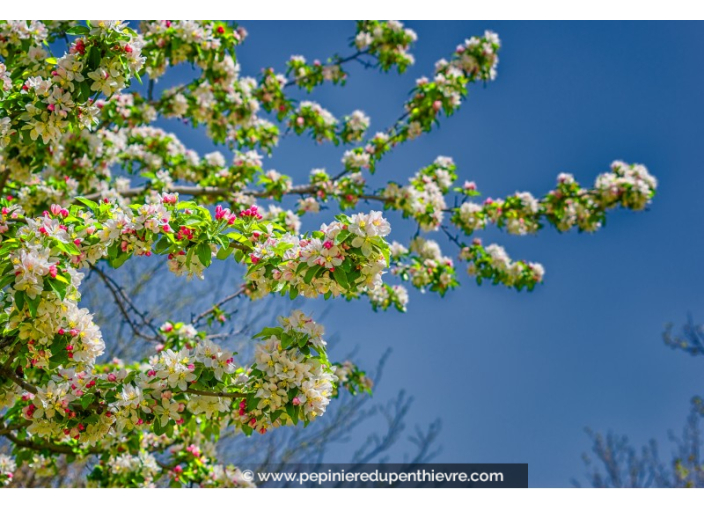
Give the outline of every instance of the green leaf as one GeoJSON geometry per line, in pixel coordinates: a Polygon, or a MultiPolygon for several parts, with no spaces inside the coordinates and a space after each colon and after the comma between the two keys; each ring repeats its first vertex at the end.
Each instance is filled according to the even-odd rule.
{"type": "Polygon", "coordinates": [[[154,247],[154,253],[159,254],[161,254],[168,250],[170,243],[170,242],[167,236],[162,236],[159,240],[154,247]]]}
{"type": "Polygon", "coordinates": [[[130,384],[135,378],[137,374],[137,371],[132,371],[127,374],[123,381],[123,385],[130,384]]]}
{"type": "Polygon", "coordinates": [[[262,331],[255,335],[254,336],[255,339],[260,338],[267,338],[273,336],[278,336],[282,333],[282,329],[277,327],[264,327],[262,331]]]}
{"type": "Polygon", "coordinates": [[[233,248],[223,248],[218,251],[216,258],[219,260],[225,260],[232,254],[233,250],[233,248]]]}
{"type": "Polygon", "coordinates": [[[81,406],[84,410],[95,400],[95,395],[91,394],[87,394],[82,397],[79,401],[81,406]]]}
{"type": "Polygon", "coordinates": [[[91,96],[92,91],[91,90],[90,85],[87,80],[86,82],[85,80],[81,82],[80,83],[79,89],[80,87],[79,95],[78,97],[80,102],[84,102],[88,100],[91,96]]]}
{"type": "Polygon", "coordinates": [[[96,70],[99,66],[101,61],[101,57],[100,50],[97,46],[91,46],[87,56],[88,61],[92,70],[96,70]]]}
{"type": "Polygon", "coordinates": [[[310,284],[313,279],[321,272],[322,268],[322,266],[314,265],[308,269],[304,277],[304,281],[306,284],[310,284]]]}
{"type": "Polygon", "coordinates": [[[336,243],[339,244],[343,243],[351,234],[352,233],[348,230],[342,230],[342,231],[338,233],[335,239],[336,243]]]}
{"type": "Polygon", "coordinates": [[[23,291],[19,291],[15,293],[15,305],[18,310],[21,311],[24,309],[26,293],[23,291]]]}
{"type": "Polygon", "coordinates": [[[118,243],[114,243],[109,246],[108,251],[108,259],[116,259],[119,255],[118,249],[119,251],[118,243]]]}
{"type": "Polygon", "coordinates": [[[99,206],[97,203],[89,199],[81,197],[78,197],[75,199],[88,207],[92,210],[96,210],[99,206]]]}
{"type": "Polygon", "coordinates": [[[124,264],[130,257],[130,253],[123,253],[116,258],[110,260],[110,265],[114,268],[118,268],[124,264]]]}
{"type": "Polygon", "coordinates": [[[286,334],[283,334],[280,336],[281,340],[281,345],[283,349],[287,349],[291,347],[292,346],[295,339],[295,338],[290,335],[286,334]]]}
{"type": "Polygon", "coordinates": [[[294,424],[298,424],[298,413],[296,407],[291,403],[290,403],[286,405],[286,411],[289,416],[292,420],[294,424]]]}
{"type": "Polygon", "coordinates": [[[251,246],[251,243],[250,243],[248,238],[242,234],[235,232],[231,232],[227,234],[227,237],[234,240],[235,241],[246,245],[251,246]]]}
{"type": "Polygon", "coordinates": [[[8,274],[3,277],[0,281],[0,289],[4,289],[9,284],[14,282],[16,278],[14,274],[8,274]]]}
{"type": "Polygon", "coordinates": [[[166,431],[166,427],[161,426],[161,421],[159,417],[155,417],[153,424],[154,433],[158,435],[162,435],[166,431]]]}
{"type": "Polygon", "coordinates": [[[38,307],[41,301],[41,297],[39,295],[32,299],[27,298],[27,303],[29,307],[31,315],[32,318],[36,318],[38,309],[38,307]]]}
{"type": "Polygon", "coordinates": [[[66,30],[66,34],[73,35],[82,35],[89,34],[90,30],[86,26],[82,26],[78,25],[80,26],[75,26],[70,28],[66,30]]]}
{"type": "Polygon", "coordinates": [[[65,297],[67,288],[67,284],[61,282],[56,279],[49,278],[48,283],[59,298],[63,301],[65,297]]]}
{"type": "Polygon", "coordinates": [[[349,289],[350,286],[345,272],[339,268],[338,268],[332,273],[335,281],[341,286],[346,289],[349,289]]]}
{"type": "Polygon", "coordinates": [[[203,265],[203,266],[208,267],[211,263],[212,256],[212,252],[209,244],[204,243],[198,245],[196,249],[198,258],[203,265]]]}

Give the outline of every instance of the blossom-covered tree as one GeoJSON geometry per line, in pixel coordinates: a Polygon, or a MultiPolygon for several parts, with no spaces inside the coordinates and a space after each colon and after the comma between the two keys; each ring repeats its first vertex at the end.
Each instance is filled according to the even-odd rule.
{"type": "Polygon", "coordinates": [[[398,22],[359,21],[348,53],[313,62],[293,55],[281,70],[264,69],[258,77],[241,77],[235,53],[247,36],[245,29],[230,22],[161,20],[140,22],[138,32],[119,21],[13,21],[0,23],[0,273],[3,309],[0,350],[0,435],[13,444],[14,458],[0,455],[0,483],[9,483],[17,464],[29,463],[39,469],[50,469],[57,457],[97,459],[88,479],[100,486],[170,485],[249,486],[236,467],[219,464],[211,448],[224,431],[265,434],[285,426],[303,426],[321,417],[339,392],[370,392],[370,380],[353,363],[328,360],[323,326],[297,310],[255,335],[254,361],[246,364],[208,333],[209,325],[228,320],[222,306],[237,298],[257,299],[270,294],[306,298],[368,299],[375,310],[407,310],[409,286],[442,294],[458,286],[455,261],[430,236],[439,231],[457,247],[455,255],[474,279],[531,291],[544,277],[540,263],[512,259],[499,244],[484,246],[475,233],[492,226],[514,235],[534,234],[548,224],[560,230],[596,231],[610,208],[645,209],[655,194],[656,182],[643,165],[616,162],[589,187],[581,187],[570,174],[559,174],[555,189],[538,198],[527,192],[482,201],[475,182],[458,183],[458,170],[451,157],[437,156],[405,181],[370,190],[366,175],[383,170],[382,160],[392,150],[436,128],[439,119],[457,112],[471,85],[496,79],[500,39],[492,31],[467,39],[437,63],[430,78],[419,78],[394,125],[369,136],[370,118],[359,110],[339,118],[315,102],[294,100],[291,90],[313,91],[324,82],[344,86],[352,64],[404,73],[413,63],[414,32],[398,22]],[[133,257],[161,257],[175,275],[203,278],[215,259],[244,268],[242,287],[193,317],[190,323],[170,321],[156,327],[109,275],[133,257]],[[123,309],[133,333],[146,345],[138,359],[103,359],[105,341],[90,311],[80,307],[80,285],[86,268],[98,273],[123,309]],[[288,175],[269,169],[268,160],[282,136],[311,136],[317,142],[342,146],[340,168],[312,170],[308,182],[294,183],[288,175]],[[160,119],[180,119],[229,151],[199,155],[158,125],[160,119]],[[383,210],[396,211],[418,226],[418,234],[404,244],[393,238],[383,210]],[[198,70],[193,80],[164,90],[157,85],[163,74],[186,62],[198,70]],[[334,221],[302,234],[302,218],[319,212],[322,205],[340,210],[334,221]]]}

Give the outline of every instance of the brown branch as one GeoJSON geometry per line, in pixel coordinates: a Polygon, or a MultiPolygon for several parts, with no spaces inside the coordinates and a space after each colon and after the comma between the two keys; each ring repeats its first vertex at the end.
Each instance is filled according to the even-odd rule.
{"type": "Polygon", "coordinates": [[[110,291],[120,311],[132,330],[134,334],[149,341],[159,341],[159,336],[157,330],[143,312],[140,311],[129,298],[119,284],[109,277],[106,273],[96,266],[92,264],[91,269],[97,273],[110,291]],[[135,313],[139,316],[141,322],[155,333],[152,337],[142,332],[127,310],[125,304],[135,313]]]}
{"type": "Polygon", "coordinates": [[[24,429],[32,423],[27,420],[23,420],[17,423],[4,427],[0,427],[0,436],[7,435],[11,432],[15,430],[24,429]]]}
{"type": "Polygon", "coordinates": [[[36,395],[38,391],[37,388],[16,375],[11,369],[6,369],[2,368],[4,369],[0,369],[0,375],[4,376],[9,379],[22,388],[29,392],[36,395]]]}
{"type": "Polygon", "coordinates": [[[242,288],[236,292],[226,297],[217,303],[207,310],[203,312],[190,321],[192,325],[195,326],[204,318],[215,311],[215,309],[232,300],[238,297],[244,293],[246,289],[242,288]]]}
{"type": "Polygon", "coordinates": [[[19,439],[16,435],[9,432],[4,434],[11,442],[20,447],[35,450],[37,451],[48,450],[55,453],[64,454],[84,453],[89,454],[99,454],[104,451],[96,447],[87,448],[76,447],[68,445],[63,445],[54,443],[40,442],[19,439]]]}
{"type": "Polygon", "coordinates": [[[184,393],[203,396],[213,396],[227,398],[241,398],[246,396],[242,393],[215,392],[201,390],[187,389],[184,393]]]}
{"type": "MultiPolygon", "coordinates": [[[[166,191],[180,195],[193,196],[227,197],[233,193],[231,189],[219,187],[199,186],[173,186],[166,189],[166,191]]],[[[301,196],[314,195],[321,189],[317,186],[308,184],[295,186],[281,194],[286,195],[297,195],[301,196]]],[[[138,196],[146,191],[149,188],[145,186],[140,186],[118,192],[122,197],[129,198],[138,196]]],[[[241,192],[244,195],[259,198],[271,198],[270,194],[262,190],[245,190],[241,192]]],[[[387,202],[387,198],[377,195],[361,195],[359,199],[387,202]]],[[[101,197],[99,193],[94,193],[83,196],[83,198],[94,200],[101,197]]],[[[344,174],[334,177],[333,182],[340,179],[344,174]]]]}

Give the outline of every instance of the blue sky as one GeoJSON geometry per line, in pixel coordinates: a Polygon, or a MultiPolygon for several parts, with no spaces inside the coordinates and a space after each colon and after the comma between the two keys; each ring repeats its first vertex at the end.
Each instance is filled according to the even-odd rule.
{"type": "MultiPolygon", "coordinates": [[[[472,87],[461,112],[443,121],[439,130],[397,150],[382,162],[372,182],[402,181],[440,154],[455,158],[461,179],[475,180],[485,196],[501,196],[525,189],[539,196],[551,189],[559,172],[570,172],[587,185],[615,159],[644,163],[661,184],[651,209],[643,213],[617,211],[609,215],[606,228],[595,234],[560,234],[547,229],[536,236],[516,238],[489,230],[481,238],[503,244],[513,257],[542,262],[547,270],[545,283],[532,293],[520,293],[500,287],[477,286],[464,275],[459,289],[444,298],[412,291],[408,314],[373,312],[367,302],[300,303],[310,312],[332,307],[324,325],[343,338],[333,354],[342,355],[359,345],[358,362],[370,367],[389,346],[395,350],[375,398],[382,402],[404,389],[417,399],[408,421],[424,425],[439,416],[443,421],[439,462],[529,462],[530,486],[566,486],[585,472],[580,455],[591,446],[583,427],[627,433],[638,444],[654,436],[662,442],[663,458],[668,458],[667,430],[682,428],[691,397],[701,389],[702,361],[665,348],[660,336],[666,321],[683,322],[688,311],[704,322],[702,218],[704,91],[704,31],[694,23],[523,23],[486,21],[478,22],[407,22],[417,32],[416,63],[405,75],[377,73],[351,64],[347,87],[324,87],[312,97],[339,117],[359,107],[372,117],[372,130],[382,130],[397,118],[416,77],[431,74],[435,60],[448,56],[459,42],[488,28],[498,32],[503,42],[497,81],[472,87]]],[[[354,22],[242,22],[251,35],[237,54],[244,75],[253,75],[269,65],[281,70],[291,54],[323,59],[335,52],[345,53],[354,22]]],[[[343,150],[288,137],[265,165],[303,180],[311,168],[325,167],[335,174],[343,150]]],[[[177,130],[187,145],[203,153],[211,147],[186,128],[177,130]]],[[[406,242],[415,229],[394,216],[392,238],[406,242]]],[[[350,449],[346,446],[335,452],[343,462],[350,449]]]]}

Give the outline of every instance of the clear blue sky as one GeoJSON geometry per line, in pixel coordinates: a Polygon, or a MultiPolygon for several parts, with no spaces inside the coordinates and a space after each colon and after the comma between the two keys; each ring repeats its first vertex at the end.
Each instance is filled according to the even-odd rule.
{"type": "MultiPolygon", "coordinates": [[[[580,456],[591,446],[583,427],[628,433],[636,444],[655,436],[663,442],[663,458],[668,458],[667,430],[682,428],[691,397],[701,389],[702,361],[666,349],[660,336],[667,321],[683,322],[688,311],[704,322],[703,220],[701,193],[704,188],[704,99],[704,30],[701,24],[665,23],[522,23],[488,22],[407,22],[420,36],[413,52],[418,62],[403,76],[366,71],[352,64],[346,88],[324,87],[312,97],[339,117],[359,107],[372,117],[372,131],[386,128],[397,116],[416,77],[431,74],[435,60],[448,56],[457,44],[490,28],[502,38],[498,79],[487,86],[473,86],[464,107],[435,132],[405,146],[383,161],[374,182],[401,181],[440,154],[455,158],[461,179],[475,180],[485,195],[500,196],[524,189],[540,196],[551,188],[559,172],[570,172],[587,185],[615,159],[645,164],[661,183],[651,210],[644,213],[617,212],[610,214],[606,228],[594,235],[562,234],[547,229],[537,236],[516,238],[488,230],[483,239],[503,243],[513,257],[543,262],[547,270],[545,284],[530,294],[489,286],[478,287],[464,275],[461,288],[444,298],[412,292],[409,313],[374,313],[367,302],[302,303],[309,312],[332,306],[325,323],[328,331],[342,334],[339,357],[359,345],[359,363],[371,367],[388,347],[395,349],[384,381],[375,396],[381,403],[403,388],[417,399],[408,422],[424,424],[439,416],[443,421],[440,462],[529,462],[530,486],[566,486],[585,472],[580,456]]],[[[237,55],[245,76],[269,65],[281,70],[292,53],[322,59],[337,51],[344,54],[355,23],[242,22],[251,35],[237,55]]],[[[265,166],[304,179],[311,168],[338,169],[342,150],[294,138],[285,140],[265,166]]],[[[202,153],[211,149],[187,128],[177,130],[186,144],[202,153]]],[[[413,229],[396,220],[391,237],[406,242],[413,229]]],[[[345,460],[349,447],[341,447],[335,460],[345,460]]]]}

